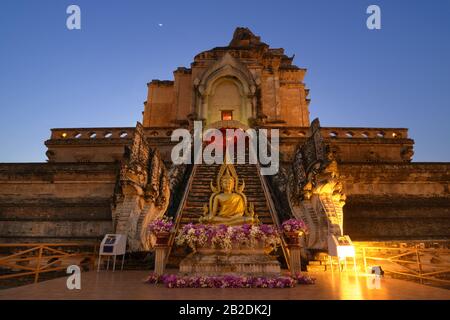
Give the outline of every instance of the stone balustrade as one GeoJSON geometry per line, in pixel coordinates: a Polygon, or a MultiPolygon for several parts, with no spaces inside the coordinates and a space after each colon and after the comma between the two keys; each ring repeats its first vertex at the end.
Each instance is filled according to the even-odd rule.
{"type": "Polygon", "coordinates": [[[321,130],[323,137],[338,138],[389,138],[394,139],[398,138],[407,139],[408,137],[408,129],[402,128],[357,128],[351,127],[347,128],[329,127],[322,127],[321,130]]]}
{"type": "Polygon", "coordinates": [[[131,127],[116,127],[114,128],[60,128],[51,130],[51,140],[78,139],[82,140],[97,139],[128,139],[132,137],[135,128],[131,127]]]}
{"type": "MultiPolygon", "coordinates": [[[[74,139],[120,139],[131,138],[134,132],[135,128],[131,127],[121,127],[119,128],[114,127],[110,128],[62,128],[52,129],[51,140],[74,139]]],[[[172,134],[173,130],[178,129],[173,127],[160,127],[156,128],[145,128],[145,136],[152,138],[170,138],[172,134]]]]}
{"type": "MultiPolygon", "coordinates": [[[[146,137],[153,138],[170,138],[172,134],[175,129],[178,129],[178,127],[157,127],[153,128],[145,128],[144,130],[146,137]]],[[[180,126],[179,128],[183,128],[188,129],[184,126],[180,126]]]]}
{"type": "Polygon", "coordinates": [[[44,143],[48,149],[46,153],[49,162],[114,162],[122,160],[125,150],[125,146],[129,144],[133,136],[135,128],[129,127],[118,127],[114,128],[60,128],[51,130],[51,138],[44,143]]]}
{"type": "MultiPolygon", "coordinates": [[[[413,153],[413,140],[408,139],[408,130],[403,128],[357,128],[321,127],[321,132],[326,141],[332,145],[334,152],[338,157],[340,161],[349,162],[365,162],[369,161],[386,162],[400,162],[411,161],[413,153]],[[359,146],[358,153],[354,150],[355,142],[359,146]]],[[[135,128],[131,127],[117,127],[115,128],[66,128],[52,129],[51,138],[45,143],[48,148],[47,156],[51,162],[78,162],[82,161],[101,162],[117,161],[122,158],[123,148],[132,138],[135,128]],[[80,149],[88,144],[91,149],[80,149]]],[[[290,157],[294,154],[295,146],[305,140],[310,134],[310,127],[291,127],[279,125],[269,125],[261,128],[272,129],[279,129],[281,141],[280,149],[284,156],[283,161],[291,161],[290,157]]],[[[178,128],[174,126],[166,126],[164,127],[148,127],[144,129],[145,135],[152,146],[158,148],[165,160],[169,160],[172,148],[177,142],[171,142],[171,136],[174,130],[178,128]]],[[[187,126],[179,125],[183,128],[187,126]]]]}
{"type": "MultiPolygon", "coordinates": [[[[350,127],[346,128],[338,127],[322,127],[321,131],[324,138],[387,138],[394,139],[399,138],[404,139],[408,139],[408,129],[402,128],[366,128],[350,127]]],[[[130,127],[123,127],[121,128],[64,128],[52,129],[51,139],[113,139],[130,138],[134,132],[134,128],[130,127]]],[[[270,128],[280,130],[280,136],[285,137],[306,137],[309,133],[309,128],[289,127],[271,127],[270,128]]],[[[146,136],[156,138],[170,138],[175,127],[159,127],[157,128],[146,128],[145,131],[146,136]]]]}
{"type": "MultiPolygon", "coordinates": [[[[408,139],[408,130],[404,128],[375,128],[353,127],[321,127],[321,132],[324,138],[349,139],[361,138],[363,139],[367,138],[404,139],[408,139]]],[[[270,126],[271,129],[280,129],[280,137],[290,137],[295,138],[300,137],[307,137],[309,134],[309,128],[307,127],[302,128],[296,127],[282,127],[270,126]]]]}

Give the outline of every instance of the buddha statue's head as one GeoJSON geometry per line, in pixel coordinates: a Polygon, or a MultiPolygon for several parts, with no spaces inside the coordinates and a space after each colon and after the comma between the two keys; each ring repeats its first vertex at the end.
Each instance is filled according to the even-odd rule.
{"type": "Polygon", "coordinates": [[[232,192],[234,185],[234,179],[230,174],[228,170],[226,170],[226,173],[222,176],[221,181],[221,186],[223,191],[228,193],[231,192],[232,192]]]}

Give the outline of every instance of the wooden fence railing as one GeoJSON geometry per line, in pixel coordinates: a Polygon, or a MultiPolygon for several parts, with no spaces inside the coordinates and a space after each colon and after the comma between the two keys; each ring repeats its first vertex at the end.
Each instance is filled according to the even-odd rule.
{"type": "Polygon", "coordinates": [[[381,265],[383,270],[387,273],[395,274],[407,277],[418,279],[422,284],[425,280],[430,281],[434,281],[450,285],[450,249],[438,248],[434,249],[430,248],[418,248],[378,247],[370,247],[358,246],[358,250],[363,262],[365,273],[369,265],[381,265]]]}
{"type": "Polygon", "coordinates": [[[87,267],[95,269],[95,264],[98,247],[96,243],[36,243],[32,244],[22,243],[9,243],[7,244],[0,244],[0,280],[28,276],[34,276],[34,282],[38,283],[40,274],[45,273],[64,270],[70,265],[77,265],[81,267],[87,267]]]}

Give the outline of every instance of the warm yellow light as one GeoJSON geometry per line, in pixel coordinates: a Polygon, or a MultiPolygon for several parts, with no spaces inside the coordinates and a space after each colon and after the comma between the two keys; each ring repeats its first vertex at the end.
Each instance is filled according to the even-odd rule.
{"type": "Polygon", "coordinates": [[[61,134],[62,138],[66,138],[67,137],[67,133],[63,133],[61,134]]]}
{"type": "Polygon", "coordinates": [[[355,249],[353,245],[350,245],[346,246],[337,246],[337,254],[339,258],[354,257],[355,257],[355,249]]]}
{"type": "Polygon", "coordinates": [[[227,121],[229,121],[233,119],[232,113],[233,115],[232,111],[222,111],[222,120],[227,121]]]}

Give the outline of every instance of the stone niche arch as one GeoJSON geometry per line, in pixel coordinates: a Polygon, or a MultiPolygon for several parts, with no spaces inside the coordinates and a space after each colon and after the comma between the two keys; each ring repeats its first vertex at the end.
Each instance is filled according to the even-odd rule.
{"type": "Polygon", "coordinates": [[[211,90],[206,99],[207,105],[205,117],[207,125],[208,124],[222,120],[222,112],[232,112],[233,119],[244,123],[248,122],[248,118],[247,105],[244,92],[242,86],[236,78],[230,77],[222,77],[215,81],[211,87],[211,90]]]}
{"type": "Polygon", "coordinates": [[[251,74],[247,68],[227,53],[224,57],[209,68],[204,74],[201,80],[196,80],[198,96],[196,103],[196,112],[200,118],[205,120],[206,125],[222,120],[221,115],[222,111],[233,111],[233,119],[247,125],[249,124],[249,119],[256,117],[256,99],[255,95],[256,89],[256,85],[251,74]]]}

